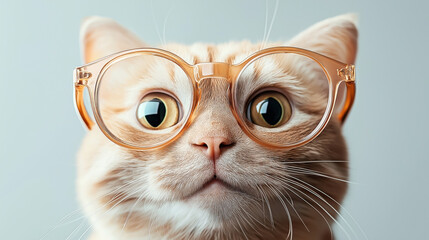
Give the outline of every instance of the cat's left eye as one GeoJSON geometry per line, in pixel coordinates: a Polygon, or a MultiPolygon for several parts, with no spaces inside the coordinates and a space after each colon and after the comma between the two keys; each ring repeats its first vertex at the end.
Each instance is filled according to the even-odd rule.
{"type": "Polygon", "coordinates": [[[289,120],[292,114],[292,109],[290,104],[288,100],[282,93],[275,91],[267,91],[259,94],[252,98],[248,104],[247,109],[247,117],[251,122],[255,124],[263,127],[272,128],[280,126],[285,123],[289,120]]]}
{"type": "Polygon", "coordinates": [[[175,125],[179,120],[180,111],[179,109],[179,105],[175,98],[165,93],[159,92],[153,92],[155,93],[150,93],[141,99],[137,109],[137,119],[142,126],[146,128],[155,130],[164,129],[175,125]]]}

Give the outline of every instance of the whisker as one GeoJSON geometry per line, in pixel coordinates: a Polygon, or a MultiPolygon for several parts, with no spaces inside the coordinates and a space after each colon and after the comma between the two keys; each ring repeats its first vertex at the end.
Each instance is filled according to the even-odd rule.
{"type": "Polygon", "coordinates": [[[303,202],[307,204],[311,207],[323,218],[327,225],[331,233],[332,236],[333,234],[333,232],[329,222],[328,221],[323,214],[310,203],[306,200],[293,190],[286,186],[286,188],[289,192],[290,191],[303,201],[303,202]]]}
{"type": "Polygon", "coordinates": [[[268,210],[271,224],[273,230],[275,228],[274,223],[273,217],[271,209],[270,204],[266,195],[263,190],[258,187],[258,189],[262,195],[262,196],[264,199],[267,205],[268,210]]]}
{"type": "Polygon", "coordinates": [[[72,237],[70,236],[73,236],[75,232],[79,231],[83,225],[85,221],[86,220],[82,220],[80,224],[70,233],[66,239],[67,240],[68,240],[72,237]]]}
{"type": "MultiPolygon", "coordinates": [[[[79,209],[77,209],[67,214],[58,221],[58,223],[45,233],[39,240],[42,240],[52,232],[59,228],[60,227],[73,223],[85,218],[87,217],[83,215],[79,217],[64,223],[65,220],[77,213],[80,212],[82,213],[82,207],[79,207],[79,209]]],[[[96,198],[95,200],[97,200],[101,199],[101,198],[119,191],[119,190],[136,182],[140,181],[140,179],[136,179],[134,180],[129,182],[111,191],[96,198]]],[[[97,211],[105,206],[115,199],[118,195],[117,193],[111,200],[102,206],[96,209],[95,211],[97,211]]],[[[94,203],[86,205],[85,204],[86,207],[91,206],[97,204],[95,201],[94,203]]]]}
{"type": "MultiPolygon", "coordinates": [[[[248,216],[253,219],[254,222],[255,220],[259,223],[263,226],[265,226],[257,220],[247,211],[239,204],[238,205],[241,210],[242,211],[248,216]]],[[[248,219],[243,216],[243,218],[254,231],[261,235],[261,234],[248,219]]],[[[236,197],[235,199],[237,199],[236,197]]],[[[238,203],[238,200],[237,201],[238,203]]]]}
{"type": "MultiPolygon", "coordinates": [[[[309,228],[307,226],[301,216],[291,202],[289,202],[282,192],[277,190],[275,191],[282,195],[285,199],[291,206],[294,211],[297,215],[300,220],[308,232],[310,232],[309,228]]],[[[289,197],[292,202],[292,199],[288,192],[286,192],[286,193],[289,197]]],[[[284,203],[283,201],[282,206],[284,203]]],[[[269,175],[268,177],[270,177],[269,175]]],[[[273,190],[275,190],[274,188],[273,190]]],[[[280,198],[279,200],[281,200],[280,198]]]]}
{"type": "Polygon", "coordinates": [[[293,226],[292,222],[291,215],[285,203],[281,197],[280,197],[275,189],[271,188],[271,186],[267,185],[266,185],[267,187],[271,189],[271,190],[276,196],[278,198],[282,205],[287,215],[289,223],[289,229],[287,237],[288,239],[290,234],[290,240],[294,239],[293,238],[293,226]]]}
{"type": "Polygon", "coordinates": [[[246,234],[245,233],[245,232],[240,223],[240,220],[235,216],[236,221],[243,234],[247,240],[249,240],[246,234]]]}
{"type": "Polygon", "coordinates": [[[282,163],[289,164],[297,164],[314,163],[344,163],[349,161],[343,160],[314,160],[312,161],[298,161],[284,162],[282,163]]]}
{"type": "MultiPolygon", "coordinates": [[[[315,196],[320,199],[331,208],[339,215],[341,219],[345,221],[347,225],[352,231],[352,233],[356,236],[357,236],[353,229],[352,229],[350,225],[336,209],[324,199],[319,195],[310,189],[309,189],[305,186],[290,179],[286,177],[277,177],[277,180],[284,183],[288,186],[294,188],[294,189],[307,197],[317,204],[332,220],[336,222],[343,231],[348,237],[350,240],[350,237],[347,232],[330,213],[326,211],[324,207],[323,207],[317,202],[306,194],[295,188],[289,184],[287,183],[291,183],[300,187],[307,191],[315,196]]],[[[305,199],[300,198],[303,200],[305,199]]],[[[295,195],[299,196],[296,194],[295,194],[295,195]]]]}
{"type": "Polygon", "coordinates": [[[304,174],[316,176],[323,177],[334,180],[351,184],[353,184],[354,183],[348,180],[335,177],[324,174],[320,172],[305,168],[301,167],[293,166],[289,166],[289,165],[282,168],[278,168],[284,171],[286,171],[292,174],[304,174]]]}
{"type": "MultiPolygon", "coordinates": [[[[324,207],[320,205],[321,204],[303,192],[298,189],[293,187],[292,185],[288,184],[288,186],[293,188],[311,200],[317,205],[339,226],[349,239],[351,239],[349,234],[348,233],[342,226],[324,207]]],[[[316,193],[313,192],[313,193],[309,191],[311,193],[315,196],[317,197],[321,200],[326,204],[332,208],[336,213],[340,215],[336,209],[334,208],[325,200],[316,193]]],[[[296,183],[296,182],[289,179],[287,179],[289,183],[296,185],[299,187],[303,188],[302,184],[296,183]]],[[[308,192],[308,189],[304,189],[307,190],[308,192]]]]}
{"type": "MultiPolygon", "coordinates": [[[[102,211],[104,208],[106,206],[114,201],[118,200],[117,197],[118,197],[120,193],[116,193],[110,200],[101,206],[96,209],[95,210],[95,211],[89,214],[88,217],[95,216],[93,215],[99,214],[99,211],[102,211]]],[[[123,197],[116,203],[106,211],[105,211],[101,214],[107,214],[112,210],[126,199],[142,190],[139,189],[138,187],[137,190],[131,193],[129,193],[123,197]]],[[[133,185],[131,184],[139,182],[144,180],[143,179],[137,178],[121,186],[114,191],[116,192],[120,189],[126,186],[127,186],[133,185]]],[[[80,239],[91,229],[92,225],[90,222],[90,225],[81,236],[79,239],[80,239]]],[[[96,199],[99,199],[108,195],[110,193],[106,193],[96,199]]],[[[91,204],[91,205],[95,204],[95,202],[91,204]]],[[[110,194],[112,193],[113,191],[111,191],[110,194]]]]}
{"type": "Polygon", "coordinates": [[[276,18],[279,5],[279,0],[276,0],[274,11],[271,21],[267,34],[265,41],[265,43],[267,42],[270,36],[271,31],[274,23],[275,19],[276,18]]]}
{"type": "Polygon", "coordinates": [[[166,24],[168,20],[170,15],[171,15],[174,5],[175,1],[172,1],[172,5],[171,5],[169,10],[168,11],[163,23],[163,44],[165,45],[167,44],[166,39],[166,24]]]}
{"type": "Polygon", "coordinates": [[[127,216],[123,226],[120,233],[121,235],[123,231],[129,219],[129,218],[138,202],[141,200],[144,194],[144,192],[142,192],[139,197],[135,202],[131,208],[127,216]]]}
{"type": "MultiPolygon", "coordinates": [[[[365,239],[368,239],[367,235],[365,233],[359,224],[347,210],[346,208],[345,208],[337,201],[329,195],[327,194],[323,191],[309,183],[308,183],[305,181],[291,176],[291,178],[295,179],[295,181],[298,181],[319,192],[331,200],[336,204],[344,211],[346,212],[346,213],[358,227],[360,232],[364,235],[365,239]]],[[[346,223],[356,237],[358,237],[357,234],[352,227],[340,213],[337,213],[342,220],[346,223]]],[[[330,207],[336,211],[336,209],[328,203],[327,203],[330,207]]]]}
{"type": "Polygon", "coordinates": [[[82,234],[79,238],[78,240],[79,240],[83,239],[81,238],[84,237],[87,232],[92,228],[92,224],[90,224],[90,225],[82,234]]]}
{"type": "MultiPolygon", "coordinates": [[[[115,204],[106,211],[101,214],[104,214],[102,215],[107,214],[118,205],[124,201],[126,199],[131,196],[140,191],[140,189],[138,189],[138,190],[132,193],[128,194],[122,198],[115,204]]],[[[79,240],[92,228],[92,224],[90,222],[90,225],[84,232],[79,239],[79,240]]],[[[89,215],[92,216],[99,213],[96,212],[97,210],[91,214],[89,215]]],[[[113,200],[116,198],[111,199],[113,200]]],[[[103,205],[104,206],[107,204],[103,205]]]]}
{"type": "Polygon", "coordinates": [[[268,24],[268,0],[265,0],[265,18],[264,35],[262,41],[262,42],[261,46],[259,50],[263,49],[264,45],[264,42],[267,34],[268,24]]]}
{"type": "Polygon", "coordinates": [[[276,0],[275,6],[272,18],[271,19],[270,25],[266,34],[264,37],[262,44],[261,50],[262,49],[264,49],[267,42],[269,38],[274,22],[274,21],[276,17],[279,5],[279,0],[276,0]]]}
{"type": "Polygon", "coordinates": [[[162,40],[158,25],[157,21],[156,21],[154,13],[153,0],[151,0],[151,13],[153,22],[155,26],[156,32],[161,43],[164,41],[162,40]]]}
{"type": "Polygon", "coordinates": [[[258,191],[258,193],[260,196],[261,203],[261,207],[263,212],[262,211],[264,219],[265,219],[265,202],[261,192],[262,191],[258,185],[255,185],[258,191]]]}

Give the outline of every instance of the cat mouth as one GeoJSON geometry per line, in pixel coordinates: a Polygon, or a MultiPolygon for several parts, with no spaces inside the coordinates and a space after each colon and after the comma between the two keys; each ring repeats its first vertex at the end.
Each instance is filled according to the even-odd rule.
{"type": "Polygon", "coordinates": [[[233,188],[230,185],[219,178],[215,175],[214,175],[212,179],[211,179],[205,183],[204,183],[202,187],[198,190],[196,191],[203,190],[206,188],[209,188],[213,186],[217,185],[228,188],[233,188]]]}
{"type": "Polygon", "coordinates": [[[243,193],[243,191],[231,185],[217,176],[215,174],[212,178],[205,182],[202,186],[192,193],[185,197],[185,199],[188,199],[199,196],[206,197],[219,197],[229,193],[227,192],[238,192],[243,193]]]}

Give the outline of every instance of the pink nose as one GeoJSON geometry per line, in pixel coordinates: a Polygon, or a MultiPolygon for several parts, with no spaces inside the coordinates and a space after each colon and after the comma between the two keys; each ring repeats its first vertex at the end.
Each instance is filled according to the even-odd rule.
{"type": "Polygon", "coordinates": [[[234,143],[231,139],[224,137],[203,137],[195,141],[192,145],[201,149],[206,155],[209,158],[214,162],[219,158],[223,151],[229,147],[231,147],[234,143]]]}

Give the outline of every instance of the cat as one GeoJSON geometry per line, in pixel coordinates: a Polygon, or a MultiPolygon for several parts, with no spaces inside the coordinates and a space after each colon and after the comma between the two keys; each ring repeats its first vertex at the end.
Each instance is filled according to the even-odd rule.
{"type": "MultiPolygon", "coordinates": [[[[348,174],[347,147],[343,136],[341,122],[333,116],[324,131],[314,140],[298,148],[283,150],[267,148],[251,140],[240,128],[230,111],[227,93],[228,83],[218,79],[202,83],[203,93],[192,124],[180,137],[170,144],[159,149],[144,151],[136,151],[119,146],[108,140],[96,126],[85,136],[78,155],[78,165],[77,190],[80,202],[92,226],[91,240],[127,239],[270,239],[323,240],[334,239],[331,227],[340,209],[339,204],[346,194],[348,174]],[[224,184],[204,184],[208,176],[213,174],[214,167],[220,176],[233,180],[236,187],[243,191],[234,190],[224,184]],[[300,174],[289,172],[284,165],[289,164],[303,170],[300,174]],[[191,188],[200,189],[185,197],[191,188]],[[284,179],[293,179],[289,183],[284,179]]],[[[321,21],[301,33],[288,42],[268,43],[263,47],[284,45],[305,48],[328,56],[346,63],[354,63],[357,50],[357,36],[356,17],[350,13],[321,21]]],[[[110,19],[99,17],[89,17],[83,23],[81,29],[81,44],[84,61],[87,63],[119,51],[148,46],[132,33],[110,19]]],[[[200,62],[224,62],[237,63],[241,58],[259,50],[263,44],[243,41],[218,44],[195,43],[191,45],[167,44],[159,47],[171,51],[192,64],[200,62]]],[[[140,91],[136,85],[134,91],[140,91]]]]}

